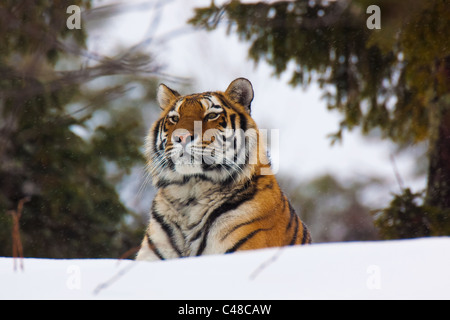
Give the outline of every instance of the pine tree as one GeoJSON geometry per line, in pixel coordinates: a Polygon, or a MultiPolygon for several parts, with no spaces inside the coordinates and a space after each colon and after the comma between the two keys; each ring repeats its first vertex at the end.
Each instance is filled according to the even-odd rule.
{"type": "MultiPolygon", "coordinates": [[[[91,0],[51,1],[27,1],[5,0],[0,3],[0,104],[0,244],[0,256],[11,256],[11,217],[6,214],[9,210],[14,210],[22,199],[27,198],[20,221],[20,228],[25,257],[71,258],[94,257],[118,257],[127,249],[123,242],[127,236],[120,233],[125,217],[129,212],[120,201],[110,169],[115,168],[116,175],[128,172],[135,165],[142,162],[141,147],[144,134],[141,121],[141,104],[128,98],[124,105],[125,95],[134,84],[152,92],[156,89],[154,81],[138,75],[143,72],[150,74],[158,69],[148,56],[130,51],[119,57],[105,57],[93,56],[86,50],[87,28],[69,29],[66,24],[68,17],[67,8],[71,5],[79,6],[85,14],[91,9],[91,0]]],[[[147,94],[141,103],[147,103],[155,97],[147,94]]]]}
{"type": "Polygon", "coordinates": [[[276,75],[286,72],[292,72],[291,85],[306,87],[313,81],[318,82],[325,95],[330,110],[339,110],[343,116],[339,131],[333,135],[334,142],[341,139],[343,130],[350,130],[359,126],[365,134],[377,129],[383,133],[383,137],[402,145],[425,142],[429,144],[428,160],[429,164],[427,189],[423,195],[413,195],[406,189],[403,194],[395,196],[403,201],[393,201],[389,209],[379,211],[377,223],[383,229],[390,229],[393,215],[407,226],[413,217],[407,212],[403,213],[405,201],[415,207],[415,218],[419,209],[424,228],[412,228],[407,232],[385,232],[386,237],[392,238],[450,234],[450,36],[450,6],[447,0],[419,0],[375,1],[381,13],[380,29],[368,27],[368,20],[373,18],[366,11],[373,2],[368,0],[319,1],[303,0],[248,3],[233,0],[223,6],[216,6],[213,0],[210,7],[197,9],[190,23],[213,31],[222,21],[227,21],[229,32],[236,32],[242,40],[250,42],[249,56],[256,62],[264,60],[273,67],[276,75]],[[295,64],[294,70],[288,69],[289,64],[295,64]]]}

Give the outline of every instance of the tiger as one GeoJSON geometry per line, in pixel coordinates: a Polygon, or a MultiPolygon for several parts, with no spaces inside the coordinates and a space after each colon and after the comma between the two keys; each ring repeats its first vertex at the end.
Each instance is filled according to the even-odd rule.
{"type": "Polygon", "coordinates": [[[151,261],[216,254],[225,254],[240,251],[276,247],[311,244],[311,237],[307,227],[301,220],[279,186],[271,168],[267,149],[256,124],[251,115],[251,106],[254,96],[253,85],[246,78],[238,78],[231,82],[226,91],[211,91],[183,96],[162,83],[157,90],[157,100],[162,110],[161,115],[148,132],[145,141],[145,154],[148,172],[157,191],[151,206],[149,223],[135,259],[151,261]]]}

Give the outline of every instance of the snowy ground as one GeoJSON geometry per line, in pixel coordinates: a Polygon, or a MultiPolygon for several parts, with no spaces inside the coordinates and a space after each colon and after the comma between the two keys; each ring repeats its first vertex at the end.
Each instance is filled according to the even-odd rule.
{"type": "Polygon", "coordinates": [[[0,299],[413,299],[450,299],[450,238],[429,238],[425,239],[394,241],[318,244],[305,247],[297,247],[270,249],[227,255],[211,256],[150,263],[142,262],[93,259],[79,260],[24,259],[24,271],[14,271],[12,258],[0,258],[0,299]]]}

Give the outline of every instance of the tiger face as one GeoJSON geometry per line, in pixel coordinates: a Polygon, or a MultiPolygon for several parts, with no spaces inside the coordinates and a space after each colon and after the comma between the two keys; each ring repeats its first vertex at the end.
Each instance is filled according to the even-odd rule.
{"type": "Polygon", "coordinates": [[[233,81],[225,92],[208,92],[183,96],[163,84],[159,85],[157,97],[162,111],[160,119],[153,125],[147,137],[146,146],[146,153],[150,170],[156,185],[163,185],[171,183],[185,181],[191,177],[196,177],[222,183],[239,180],[251,176],[261,163],[262,156],[266,162],[265,147],[258,145],[258,130],[254,120],[250,117],[251,105],[254,96],[252,85],[247,79],[240,78],[233,81]]]}

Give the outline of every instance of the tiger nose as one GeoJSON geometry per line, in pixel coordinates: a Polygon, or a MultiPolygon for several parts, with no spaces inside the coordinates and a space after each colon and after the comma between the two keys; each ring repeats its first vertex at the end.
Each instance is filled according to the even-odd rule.
{"type": "Polygon", "coordinates": [[[173,136],[173,140],[175,143],[179,143],[183,145],[184,146],[188,143],[194,140],[195,137],[189,132],[185,132],[187,133],[174,133],[173,136]]]}

